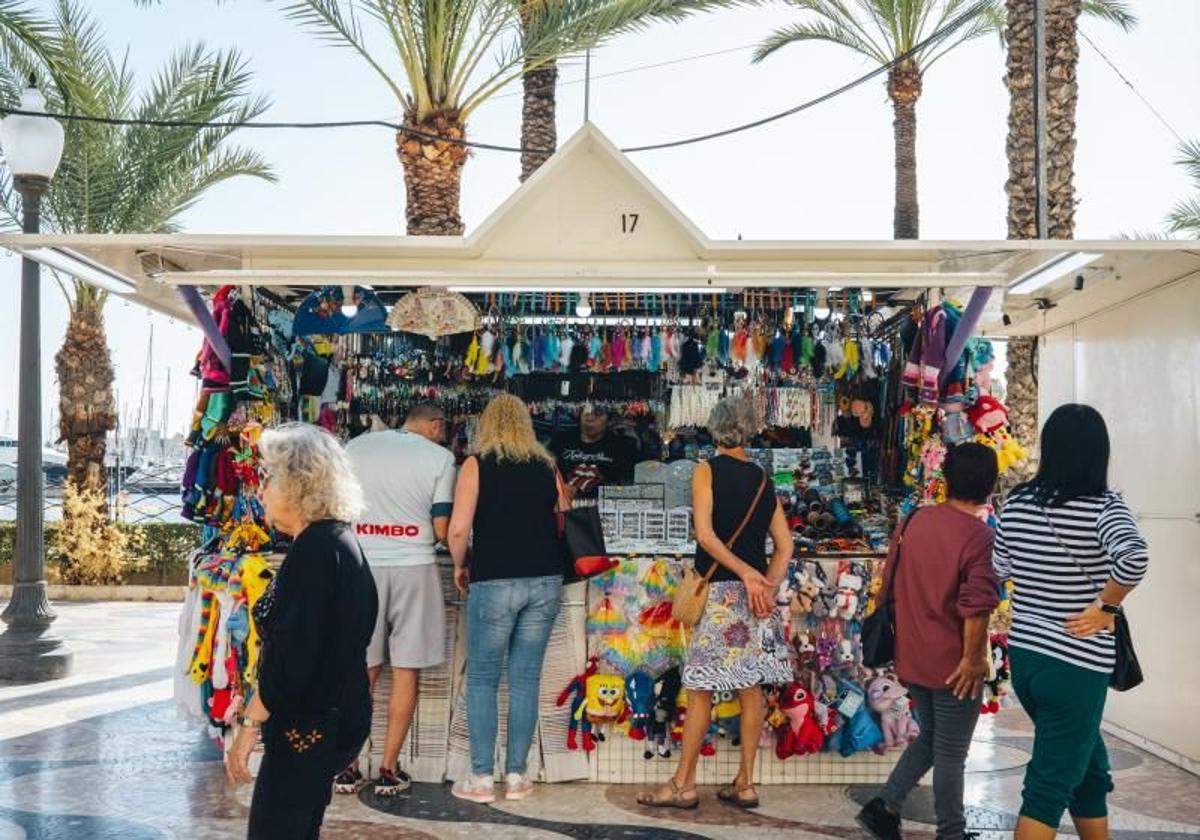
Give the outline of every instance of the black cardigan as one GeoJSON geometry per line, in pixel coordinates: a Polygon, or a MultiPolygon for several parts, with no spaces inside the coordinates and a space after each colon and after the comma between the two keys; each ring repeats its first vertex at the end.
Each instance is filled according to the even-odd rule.
{"type": "Polygon", "coordinates": [[[274,581],[274,602],[261,630],[264,639],[258,690],[273,723],[282,723],[291,714],[317,714],[336,707],[339,711],[338,747],[359,745],[368,733],[370,722],[370,700],[366,668],[366,650],[374,628],[378,606],[376,587],[364,557],[348,523],[326,520],[313,523],[295,539],[274,581]]]}

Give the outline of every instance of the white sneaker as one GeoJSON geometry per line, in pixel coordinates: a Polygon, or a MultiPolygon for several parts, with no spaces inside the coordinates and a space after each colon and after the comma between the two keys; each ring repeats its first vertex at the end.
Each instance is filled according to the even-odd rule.
{"type": "Polygon", "coordinates": [[[505,778],[505,796],[506,800],[518,800],[526,798],[534,792],[535,787],[534,782],[527,778],[525,775],[516,773],[508,773],[505,778]]]}
{"type": "Polygon", "coordinates": [[[468,773],[466,777],[456,782],[452,787],[452,793],[455,797],[483,804],[495,802],[494,781],[491,776],[468,773]]]}

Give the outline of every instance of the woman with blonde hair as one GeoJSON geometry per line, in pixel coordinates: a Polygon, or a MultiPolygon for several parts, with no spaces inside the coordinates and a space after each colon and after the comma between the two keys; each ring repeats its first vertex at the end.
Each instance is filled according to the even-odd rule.
{"type": "Polygon", "coordinates": [[[350,524],[362,508],[362,492],[345,452],[338,440],[318,427],[296,423],[265,432],[262,439],[262,498],[268,522],[278,531],[293,537],[292,545],[274,579],[253,609],[253,619],[263,641],[255,695],[239,719],[237,734],[226,759],[229,777],[236,783],[252,781],[247,762],[261,730],[265,748],[251,803],[248,833],[250,840],[265,838],[317,838],[331,796],[333,775],[357,754],[369,731],[371,712],[365,653],[375,625],[377,598],[375,584],[350,524]]]}
{"type": "Polygon", "coordinates": [[[448,536],[458,590],[467,594],[467,710],[472,771],[452,787],[454,796],[483,804],[494,801],[493,781],[497,731],[497,691],[506,654],[508,659],[509,703],[506,754],[506,799],[521,799],[533,792],[533,784],[525,774],[537,716],[541,672],[548,639],[560,605],[562,590],[562,559],[556,513],[570,506],[550,454],[537,440],[527,406],[515,396],[505,394],[494,397],[480,417],[477,454],[467,459],[459,472],[448,536]]]}

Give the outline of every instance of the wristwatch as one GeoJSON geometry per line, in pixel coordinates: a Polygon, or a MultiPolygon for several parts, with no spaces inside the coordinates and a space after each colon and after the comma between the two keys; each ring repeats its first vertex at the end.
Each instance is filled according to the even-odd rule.
{"type": "Polygon", "coordinates": [[[259,728],[262,726],[262,721],[243,715],[238,715],[236,720],[240,727],[259,728]]]}
{"type": "Polygon", "coordinates": [[[1093,604],[1103,612],[1113,615],[1119,614],[1122,608],[1118,605],[1107,604],[1098,597],[1093,604]]]}

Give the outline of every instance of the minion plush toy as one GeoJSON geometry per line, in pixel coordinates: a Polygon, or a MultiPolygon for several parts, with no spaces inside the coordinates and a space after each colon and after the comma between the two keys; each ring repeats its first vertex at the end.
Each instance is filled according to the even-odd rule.
{"type": "Polygon", "coordinates": [[[719,691],[715,696],[714,714],[720,735],[730,737],[732,746],[738,746],[740,742],[740,714],[741,710],[740,701],[736,692],[728,691],[719,691]]]}

